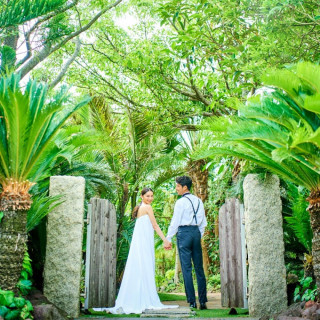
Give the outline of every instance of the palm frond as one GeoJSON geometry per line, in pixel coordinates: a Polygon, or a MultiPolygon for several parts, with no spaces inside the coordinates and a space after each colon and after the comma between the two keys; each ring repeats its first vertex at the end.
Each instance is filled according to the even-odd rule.
{"type": "Polygon", "coordinates": [[[45,216],[49,214],[52,210],[63,202],[60,195],[56,196],[50,196],[38,195],[33,197],[33,202],[27,216],[27,232],[29,232],[35,228],[41,221],[45,216]]]}

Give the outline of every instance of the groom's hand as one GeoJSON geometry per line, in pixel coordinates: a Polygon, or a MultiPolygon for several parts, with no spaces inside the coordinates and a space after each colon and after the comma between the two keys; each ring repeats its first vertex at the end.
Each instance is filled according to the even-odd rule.
{"type": "Polygon", "coordinates": [[[167,250],[171,250],[172,248],[172,243],[167,240],[165,241],[164,242],[164,248],[167,250]]]}

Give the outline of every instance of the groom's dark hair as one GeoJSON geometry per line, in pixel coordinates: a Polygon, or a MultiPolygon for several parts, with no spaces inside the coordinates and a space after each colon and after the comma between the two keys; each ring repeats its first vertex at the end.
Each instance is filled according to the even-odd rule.
{"type": "Polygon", "coordinates": [[[190,190],[192,185],[192,179],[188,176],[181,176],[176,178],[176,183],[180,184],[183,188],[183,186],[187,186],[188,190],[190,190]]]}

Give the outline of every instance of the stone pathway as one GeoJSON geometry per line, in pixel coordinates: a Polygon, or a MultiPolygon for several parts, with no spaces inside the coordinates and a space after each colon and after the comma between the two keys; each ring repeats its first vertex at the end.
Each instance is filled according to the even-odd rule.
{"type": "Polygon", "coordinates": [[[164,318],[184,318],[192,316],[196,315],[194,314],[197,314],[188,307],[184,307],[180,306],[179,308],[172,309],[172,308],[157,310],[148,310],[148,309],[143,312],[140,317],[143,318],[166,317],[164,318]]]}

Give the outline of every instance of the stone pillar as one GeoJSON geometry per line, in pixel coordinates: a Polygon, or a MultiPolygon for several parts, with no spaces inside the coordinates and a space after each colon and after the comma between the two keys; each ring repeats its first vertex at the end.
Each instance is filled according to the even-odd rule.
{"type": "Polygon", "coordinates": [[[50,187],[49,192],[51,196],[62,195],[63,203],[58,206],[48,215],[46,257],[44,273],[44,293],[48,300],[67,313],[72,318],[79,316],[80,294],[81,263],[82,259],[82,246],[84,219],[84,202],[85,180],[83,177],[64,176],[52,176],[50,179],[50,187]]]}
{"type": "Polygon", "coordinates": [[[279,312],[287,308],[286,277],[286,273],[284,261],[284,247],[282,221],[282,205],[280,195],[279,178],[275,175],[268,175],[265,179],[260,177],[256,174],[249,174],[245,179],[243,184],[244,194],[245,218],[245,225],[249,267],[248,277],[249,281],[249,312],[250,316],[259,317],[279,312]]]}

